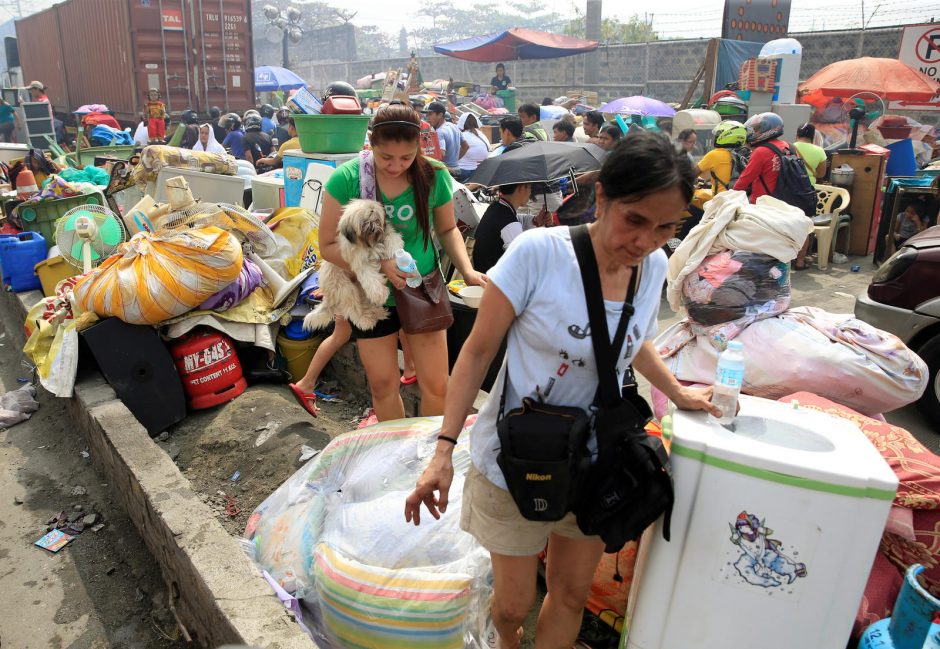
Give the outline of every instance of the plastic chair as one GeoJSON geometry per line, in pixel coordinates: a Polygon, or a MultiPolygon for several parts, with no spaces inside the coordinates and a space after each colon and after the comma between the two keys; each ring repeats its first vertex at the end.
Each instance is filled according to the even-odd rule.
{"type": "Polygon", "coordinates": [[[834,251],[838,232],[843,228],[848,228],[850,238],[850,223],[851,215],[844,213],[850,202],[850,196],[848,191],[842,188],[828,185],[818,185],[816,189],[817,199],[816,214],[813,218],[814,228],[812,233],[817,239],[817,264],[820,269],[827,269],[830,257],[834,251]]]}

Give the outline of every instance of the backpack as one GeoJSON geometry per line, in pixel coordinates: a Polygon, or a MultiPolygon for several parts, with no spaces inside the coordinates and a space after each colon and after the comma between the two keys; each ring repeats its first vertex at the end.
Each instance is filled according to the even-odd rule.
{"type": "Polygon", "coordinates": [[[727,184],[721,181],[714,172],[711,172],[712,179],[716,186],[720,186],[727,190],[733,189],[738,178],[746,167],[749,161],[749,150],[743,147],[739,147],[734,149],[726,149],[731,155],[731,160],[732,164],[730,177],[727,184]]]}
{"type": "Polygon", "coordinates": [[[780,159],[780,169],[777,184],[772,194],[762,176],[760,180],[766,191],[774,197],[802,210],[809,217],[815,216],[817,199],[815,190],[810,180],[803,160],[798,156],[791,153],[789,148],[784,152],[768,141],[757,145],[769,147],[780,159]]]}

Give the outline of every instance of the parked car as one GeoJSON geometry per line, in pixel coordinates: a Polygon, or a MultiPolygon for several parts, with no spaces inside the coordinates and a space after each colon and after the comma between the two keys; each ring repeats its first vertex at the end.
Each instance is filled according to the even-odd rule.
{"type": "Polygon", "coordinates": [[[904,245],[881,265],[874,276],[866,294],[858,295],[854,313],[859,319],[896,335],[925,361],[929,369],[929,382],[927,390],[916,404],[933,425],[940,429],[940,225],[927,229],[907,240],[904,245]]]}

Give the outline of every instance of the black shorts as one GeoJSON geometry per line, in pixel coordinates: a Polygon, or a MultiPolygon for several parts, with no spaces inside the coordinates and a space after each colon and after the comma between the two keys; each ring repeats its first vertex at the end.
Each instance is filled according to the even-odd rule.
{"type": "Polygon", "coordinates": [[[401,328],[401,323],[397,313],[397,309],[393,306],[386,306],[385,309],[388,315],[385,319],[379,321],[373,329],[367,330],[361,330],[350,322],[351,331],[353,340],[364,339],[375,339],[398,333],[401,328]]]}

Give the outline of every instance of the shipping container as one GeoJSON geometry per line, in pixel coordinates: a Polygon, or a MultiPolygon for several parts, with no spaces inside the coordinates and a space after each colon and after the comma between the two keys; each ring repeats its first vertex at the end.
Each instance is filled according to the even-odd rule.
{"type": "Polygon", "coordinates": [[[69,0],[15,22],[23,76],[27,82],[37,79],[48,86],[47,94],[57,115],[67,114],[84,104],[105,103],[121,122],[132,123],[143,109],[148,88],[158,88],[169,111],[177,114],[190,108],[204,114],[211,106],[240,112],[255,105],[250,0],[69,0]]]}

